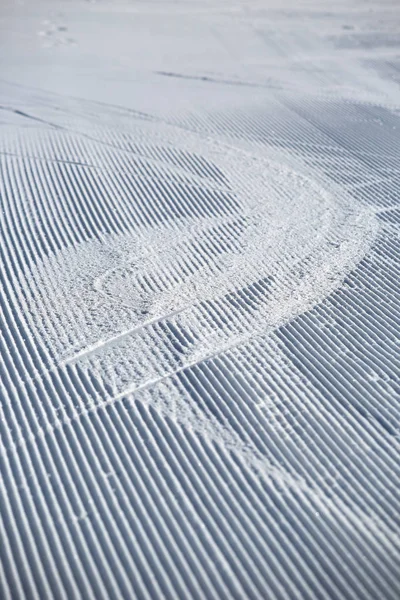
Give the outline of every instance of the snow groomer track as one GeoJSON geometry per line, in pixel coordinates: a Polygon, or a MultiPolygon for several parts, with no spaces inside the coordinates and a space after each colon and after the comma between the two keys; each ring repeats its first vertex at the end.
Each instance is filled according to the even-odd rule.
{"type": "Polygon", "coordinates": [[[400,427],[400,283],[400,8],[397,2],[306,2],[239,0],[51,2],[3,2],[0,11],[0,596],[3,600],[113,599],[396,600],[400,599],[400,427]]]}

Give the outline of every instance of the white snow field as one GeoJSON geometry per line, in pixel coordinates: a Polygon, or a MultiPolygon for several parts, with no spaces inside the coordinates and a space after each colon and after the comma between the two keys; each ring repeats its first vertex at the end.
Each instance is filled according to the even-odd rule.
{"type": "Polygon", "coordinates": [[[399,0],[79,0],[1,0],[0,15],[0,598],[6,600],[390,600],[400,599],[400,9],[399,0]]]}

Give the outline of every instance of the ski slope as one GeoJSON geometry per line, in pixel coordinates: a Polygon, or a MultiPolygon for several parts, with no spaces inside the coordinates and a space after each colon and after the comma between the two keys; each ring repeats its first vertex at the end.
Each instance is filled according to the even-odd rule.
{"type": "Polygon", "coordinates": [[[187,0],[34,0],[30,2],[2,0],[0,16],[0,597],[8,600],[109,599],[399,600],[400,594],[400,471],[399,448],[400,386],[399,318],[400,132],[400,10],[395,1],[187,0]]]}

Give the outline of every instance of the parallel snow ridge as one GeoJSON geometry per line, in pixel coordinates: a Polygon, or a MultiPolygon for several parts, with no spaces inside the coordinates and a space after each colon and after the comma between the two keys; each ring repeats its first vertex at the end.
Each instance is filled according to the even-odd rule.
{"type": "MultiPolygon", "coordinates": [[[[383,224],[372,252],[354,269],[368,246],[350,245],[341,267],[337,249],[357,239],[367,242],[374,230],[366,212],[333,204],[322,188],[269,162],[265,217],[253,193],[251,203],[217,165],[193,154],[149,144],[107,147],[79,135],[40,128],[16,140],[9,135],[2,160],[1,378],[2,412],[2,507],[4,590],[9,597],[175,598],[398,597],[398,505],[393,493],[400,474],[396,436],[398,417],[395,352],[397,296],[389,281],[395,276],[396,238],[392,214],[379,208],[383,224]],[[307,302],[282,315],[278,309],[295,294],[294,282],[311,277],[313,310],[292,318],[309,307],[307,302]],[[284,224],[281,243],[272,236],[277,221],[284,224]],[[354,267],[339,291],[321,299],[338,285],[350,267],[354,267]],[[304,253],[290,259],[290,236],[297,235],[293,248],[304,253]],[[300,209],[309,198],[308,219],[302,224],[300,209]],[[271,234],[272,250],[258,249],[271,234]],[[390,286],[384,294],[377,274],[390,286]],[[83,165],[83,156],[91,156],[94,165],[83,165]],[[316,273],[326,268],[318,289],[316,273]],[[92,339],[92,346],[79,347],[79,341],[92,339]],[[262,218],[266,225],[252,231],[262,218]]],[[[348,190],[361,197],[359,185],[348,190]]]]}

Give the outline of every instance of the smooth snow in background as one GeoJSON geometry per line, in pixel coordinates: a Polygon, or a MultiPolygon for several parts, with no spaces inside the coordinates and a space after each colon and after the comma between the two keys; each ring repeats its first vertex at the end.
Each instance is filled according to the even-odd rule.
{"type": "Polygon", "coordinates": [[[397,598],[400,592],[399,479],[398,227],[400,167],[399,12],[395,3],[236,2],[232,1],[104,2],[5,2],[0,9],[0,286],[1,510],[0,587],[5,598],[397,598]]]}

